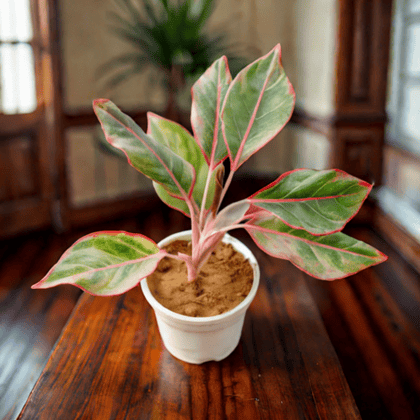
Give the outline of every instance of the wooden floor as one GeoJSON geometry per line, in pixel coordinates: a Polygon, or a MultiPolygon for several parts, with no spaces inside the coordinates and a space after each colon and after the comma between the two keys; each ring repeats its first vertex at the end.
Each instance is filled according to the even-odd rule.
{"type": "MultiPolygon", "coordinates": [[[[419,419],[420,413],[420,277],[391,247],[372,231],[366,228],[352,228],[350,234],[364,240],[390,256],[388,261],[349,279],[332,282],[323,282],[307,277],[307,279],[360,411],[363,419],[419,419]]],[[[65,324],[80,293],[76,288],[67,285],[47,290],[31,290],[30,285],[38,281],[54,263],[65,249],[80,236],[93,230],[111,229],[141,232],[157,241],[171,233],[188,228],[188,221],[181,214],[158,207],[153,213],[144,214],[137,217],[93,227],[84,231],[58,236],[50,232],[43,232],[5,242],[0,242],[0,419],[15,419],[28,396],[48,356],[65,324]]]]}

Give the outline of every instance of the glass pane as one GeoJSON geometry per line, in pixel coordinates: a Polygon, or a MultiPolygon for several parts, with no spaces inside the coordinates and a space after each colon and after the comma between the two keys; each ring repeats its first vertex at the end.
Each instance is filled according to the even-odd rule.
{"type": "Polygon", "coordinates": [[[16,86],[18,93],[18,109],[19,113],[28,113],[34,111],[36,108],[36,97],[33,52],[31,46],[27,44],[20,44],[16,46],[17,64],[17,73],[18,85],[16,86]]]}
{"type": "Polygon", "coordinates": [[[407,71],[411,74],[416,73],[420,73],[420,24],[413,24],[408,29],[408,39],[407,48],[406,55],[407,53],[406,59],[407,71]]]}
{"type": "Polygon", "coordinates": [[[30,6],[29,0],[0,0],[0,39],[4,41],[9,41],[13,40],[22,41],[27,41],[31,40],[33,36],[31,19],[30,6]]]}
{"type": "Polygon", "coordinates": [[[1,88],[0,97],[0,111],[6,114],[23,113],[27,113],[36,109],[36,99],[33,52],[31,46],[26,44],[10,45],[0,45],[0,84],[1,88]]]}
{"type": "Polygon", "coordinates": [[[16,87],[17,83],[16,76],[16,63],[14,51],[14,47],[11,45],[1,45],[0,49],[1,93],[1,111],[4,113],[16,113],[18,106],[17,102],[16,87]]]}
{"type": "Polygon", "coordinates": [[[32,25],[31,15],[30,8],[30,0],[11,0],[14,5],[16,12],[17,17],[16,26],[17,40],[22,41],[29,41],[33,38],[32,25]]]}
{"type": "Polygon", "coordinates": [[[16,34],[15,32],[16,20],[15,22],[14,8],[12,2],[8,0],[0,0],[0,11],[1,9],[0,18],[0,39],[5,40],[13,40],[16,34]]]}
{"type": "Polygon", "coordinates": [[[409,12],[415,13],[416,12],[420,12],[420,0],[409,0],[409,12]]]}
{"type": "Polygon", "coordinates": [[[404,97],[402,113],[401,118],[401,127],[404,132],[408,135],[416,139],[420,140],[420,86],[410,85],[406,85],[404,89],[404,97]]]}

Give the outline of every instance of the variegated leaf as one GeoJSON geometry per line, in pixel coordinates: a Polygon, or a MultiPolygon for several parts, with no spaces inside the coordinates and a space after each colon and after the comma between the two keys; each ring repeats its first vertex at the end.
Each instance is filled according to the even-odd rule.
{"type": "Polygon", "coordinates": [[[278,217],[290,226],[299,229],[303,229],[315,235],[321,235],[340,231],[350,219],[356,215],[372,188],[371,185],[340,170],[324,170],[320,171],[307,169],[300,169],[282,174],[277,180],[248,198],[252,204],[269,212],[278,217]]]}
{"type": "Polygon", "coordinates": [[[279,219],[269,216],[246,223],[245,227],[257,245],[264,251],[272,256],[290,261],[299,268],[315,278],[326,280],[332,280],[347,277],[368,267],[384,262],[388,258],[379,251],[363,242],[350,237],[340,232],[324,236],[314,236],[303,230],[295,229],[288,226],[279,219]]]}
{"type": "Polygon", "coordinates": [[[169,194],[167,190],[161,185],[153,181],[153,186],[158,196],[165,204],[174,209],[179,211],[185,215],[189,217],[190,213],[188,206],[184,200],[175,197],[169,194]]]}
{"type": "Polygon", "coordinates": [[[194,85],[192,89],[191,123],[195,137],[203,152],[209,165],[213,155],[214,167],[227,157],[227,150],[223,138],[221,127],[220,115],[222,106],[229,84],[232,80],[226,57],[222,57],[216,61],[212,65],[198,80],[194,85]]]}
{"type": "MultiPolygon", "coordinates": [[[[174,122],[149,112],[147,115],[148,119],[148,129],[147,134],[156,141],[171,149],[177,155],[193,166],[196,174],[196,178],[192,194],[193,199],[197,203],[198,207],[201,207],[206,181],[208,175],[209,167],[199,147],[189,132],[182,126],[174,122]]],[[[158,195],[165,203],[171,207],[179,210],[184,214],[189,215],[189,210],[184,200],[171,196],[165,187],[159,185],[154,183],[154,187],[158,195]]],[[[206,203],[206,208],[209,208],[213,200],[215,188],[215,173],[213,177],[208,193],[206,203]]]]}
{"type": "Polygon", "coordinates": [[[230,157],[232,170],[236,170],[240,165],[277,135],[290,118],[294,107],[295,97],[293,87],[286,76],[280,60],[280,45],[277,45],[270,53],[247,66],[237,75],[230,85],[225,100],[222,111],[222,128],[230,157]]]}
{"type": "Polygon", "coordinates": [[[249,208],[250,204],[245,200],[241,200],[230,205],[223,209],[217,216],[212,227],[215,231],[224,229],[241,222],[244,216],[249,208]]]}
{"type": "Polygon", "coordinates": [[[90,234],[81,238],[69,248],[41,281],[32,286],[32,288],[47,288],[63,284],[72,284],[92,294],[103,296],[121,294],[138,285],[141,279],[149,275],[155,270],[158,263],[165,255],[152,240],[142,235],[118,231],[104,231],[90,234]]]}
{"type": "Polygon", "coordinates": [[[111,101],[100,99],[94,101],[94,110],[100,122],[108,142],[115,147],[123,151],[127,157],[129,164],[142,173],[156,182],[164,186],[167,191],[172,195],[178,198],[190,197],[195,180],[195,172],[193,166],[164,145],[154,140],[143,131],[133,120],[118,109],[111,101]]]}

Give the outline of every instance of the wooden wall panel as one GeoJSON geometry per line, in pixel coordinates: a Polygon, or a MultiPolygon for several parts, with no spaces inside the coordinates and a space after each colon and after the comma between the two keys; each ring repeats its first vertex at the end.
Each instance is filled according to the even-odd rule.
{"type": "Polygon", "coordinates": [[[386,97],[392,9],[392,0],[340,0],[339,5],[336,65],[336,110],[332,120],[332,127],[330,139],[332,146],[331,165],[339,167],[367,181],[380,185],[382,181],[383,148],[386,118],[386,97]]]}
{"type": "Polygon", "coordinates": [[[35,170],[37,158],[36,147],[36,142],[29,137],[19,137],[9,144],[8,151],[9,152],[8,156],[12,165],[11,170],[8,177],[10,181],[11,188],[14,198],[21,198],[28,196],[35,195],[39,185],[38,178],[38,171],[35,170]]]}
{"type": "Polygon", "coordinates": [[[8,139],[0,142],[0,165],[1,169],[0,194],[0,201],[2,202],[21,199],[26,197],[39,195],[40,188],[39,177],[39,153],[37,149],[37,137],[22,136],[8,139]]]}
{"type": "MultiPolygon", "coordinates": [[[[336,65],[335,79],[331,81],[335,87],[335,109],[330,117],[321,119],[304,113],[300,110],[296,111],[292,117],[292,121],[327,136],[331,145],[328,166],[341,169],[378,186],[382,183],[382,169],[386,111],[387,80],[392,9],[393,0],[338,0],[336,51],[335,61],[336,65]]],[[[372,221],[372,211],[368,209],[358,218],[368,222],[372,221]]]]}
{"type": "Polygon", "coordinates": [[[42,180],[43,167],[40,144],[42,141],[41,136],[34,133],[30,135],[17,136],[0,141],[0,236],[7,236],[49,225],[51,221],[49,186],[42,180]]]}
{"type": "Polygon", "coordinates": [[[348,100],[352,102],[365,102],[369,101],[369,78],[365,76],[369,74],[370,65],[371,33],[371,27],[370,22],[372,10],[372,2],[368,2],[361,0],[355,0],[351,12],[352,29],[350,43],[351,52],[348,56],[350,67],[350,72],[349,76],[350,82],[348,86],[347,95],[348,100]]]}
{"type": "Polygon", "coordinates": [[[332,142],[332,149],[330,165],[331,166],[340,168],[366,181],[375,183],[375,185],[380,183],[382,178],[382,160],[384,131],[384,127],[380,124],[368,124],[363,126],[351,125],[336,128],[332,142]]]}
{"type": "Polygon", "coordinates": [[[336,86],[336,117],[345,119],[347,118],[385,120],[385,108],[389,51],[389,42],[391,22],[392,0],[340,0],[339,5],[338,40],[336,62],[337,81],[336,86]]]}

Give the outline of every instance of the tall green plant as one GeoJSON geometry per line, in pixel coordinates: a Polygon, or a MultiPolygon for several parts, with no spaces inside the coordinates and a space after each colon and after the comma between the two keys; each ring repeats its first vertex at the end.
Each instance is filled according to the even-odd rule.
{"type": "Polygon", "coordinates": [[[233,49],[228,45],[226,35],[222,33],[216,34],[206,32],[205,26],[214,8],[215,0],[115,0],[120,10],[109,13],[111,31],[118,37],[132,46],[133,52],[122,54],[113,58],[99,69],[99,75],[107,76],[106,87],[114,87],[136,73],[141,72],[147,67],[153,67],[161,71],[168,93],[166,116],[173,118],[176,110],[176,96],[185,85],[194,80],[206,70],[214,60],[224,54],[230,59],[231,65],[242,66],[243,60],[233,53],[233,49]]]}
{"type": "Polygon", "coordinates": [[[193,86],[193,99],[191,120],[194,136],[176,122],[148,113],[148,129],[147,134],[110,101],[104,99],[94,100],[94,109],[109,143],[124,152],[130,165],[152,179],[158,195],[167,205],[180,211],[191,219],[192,237],[192,254],[172,255],[142,235],[123,232],[97,232],[83,237],[70,248],[44,278],[32,287],[43,288],[70,283],[99,296],[123,293],[136,285],[155,270],[160,260],[165,257],[174,258],[185,262],[188,270],[188,281],[194,281],[207,260],[227,231],[243,227],[259,247],[269,255],[291,261],[298,268],[319,279],[330,280],[346,277],[368,267],[385,261],[387,257],[372,247],[341,232],[345,225],[358,211],[373,186],[338,169],[324,170],[299,169],[283,174],[269,185],[247,198],[218,210],[235,173],[243,163],[279,133],[291,116],[295,101],[294,91],[281,65],[279,44],[271,52],[247,66],[232,81],[226,57],[218,58],[193,86]],[[224,183],[223,162],[226,158],[230,160],[230,173],[224,183]]]}

